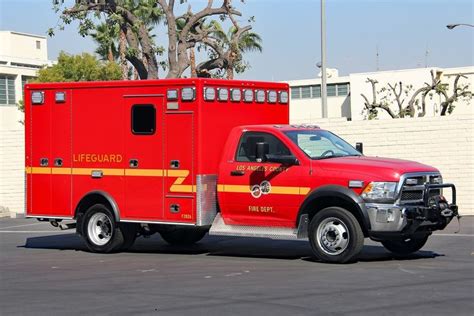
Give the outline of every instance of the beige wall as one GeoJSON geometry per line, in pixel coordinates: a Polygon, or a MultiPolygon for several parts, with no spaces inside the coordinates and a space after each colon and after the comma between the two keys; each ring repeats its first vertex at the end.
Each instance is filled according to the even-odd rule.
{"type": "Polygon", "coordinates": [[[5,56],[9,60],[16,62],[23,62],[27,63],[33,61],[47,61],[47,42],[46,37],[29,34],[20,33],[8,31],[0,31],[0,48],[0,59],[5,56]],[[40,41],[38,49],[37,47],[36,41],[40,41]]]}
{"type": "MultiPolygon", "coordinates": [[[[474,215],[474,149],[473,145],[474,133],[474,115],[470,114],[465,116],[455,115],[444,117],[417,118],[382,120],[348,121],[342,119],[312,121],[316,124],[339,135],[351,144],[358,142],[364,142],[364,154],[370,156],[377,156],[412,160],[431,165],[439,169],[443,176],[444,182],[451,182],[456,184],[460,213],[464,215],[474,215]]],[[[298,123],[296,120],[291,123],[298,123]]]]}

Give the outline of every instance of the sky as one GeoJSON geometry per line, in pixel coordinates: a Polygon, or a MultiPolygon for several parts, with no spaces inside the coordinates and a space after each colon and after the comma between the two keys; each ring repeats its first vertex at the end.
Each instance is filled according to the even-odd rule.
{"type": "MultiPolygon", "coordinates": [[[[474,27],[458,27],[452,30],[446,28],[446,24],[459,23],[474,24],[474,0],[326,0],[327,40],[327,67],[338,69],[340,75],[381,70],[391,70],[426,67],[457,67],[474,65],[474,27]]],[[[234,0],[235,4],[243,15],[239,20],[243,25],[250,16],[254,16],[253,30],[263,38],[263,53],[248,53],[245,57],[252,67],[237,78],[278,81],[315,78],[320,71],[315,65],[321,60],[320,39],[320,0],[246,0],[244,4],[234,0]]],[[[0,0],[0,30],[7,30],[45,35],[48,28],[56,26],[59,22],[58,17],[52,10],[52,0],[0,0]]],[[[48,39],[49,58],[55,60],[61,50],[73,54],[94,51],[96,45],[88,38],[78,36],[76,24],[71,24],[63,31],[57,31],[55,36],[48,39]]],[[[187,0],[196,11],[208,1],[201,0],[187,0]]],[[[158,40],[162,45],[166,45],[166,36],[161,30],[158,34],[158,40]]]]}

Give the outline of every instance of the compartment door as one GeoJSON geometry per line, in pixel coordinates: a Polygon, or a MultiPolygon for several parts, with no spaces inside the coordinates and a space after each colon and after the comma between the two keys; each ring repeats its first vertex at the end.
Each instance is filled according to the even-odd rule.
{"type": "Polygon", "coordinates": [[[51,159],[50,163],[51,167],[51,213],[55,215],[67,217],[73,216],[71,202],[71,186],[72,178],[71,173],[72,163],[71,150],[72,146],[71,131],[72,118],[71,113],[71,100],[72,98],[71,91],[60,90],[52,93],[51,100],[52,104],[51,109],[52,116],[51,125],[51,159]],[[59,99],[56,101],[56,93],[59,94],[59,99]]]}
{"type": "Polygon", "coordinates": [[[163,220],[163,182],[165,170],[163,170],[163,96],[156,96],[134,96],[125,98],[125,153],[124,158],[127,165],[125,172],[125,209],[121,210],[122,219],[159,221],[163,220]]]}
{"type": "Polygon", "coordinates": [[[170,221],[183,222],[195,222],[195,207],[194,198],[195,194],[194,155],[194,127],[193,112],[189,111],[184,112],[170,112],[165,113],[165,168],[167,168],[167,175],[165,179],[165,219],[170,221]]]}
{"type": "MultiPolygon", "coordinates": [[[[28,198],[27,215],[35,216],[44,215],[49,215],[51,211],[51,118],[51,93],[48,91],[43,91],[45,101],[41,104],[33,104],[29,101],[30,120],[25,124],[30,124],[30,156],[26,157],[27,162],[28,184],[28,198]]],[[[31,99],[31,95],[25,96],[31,99]]]]}

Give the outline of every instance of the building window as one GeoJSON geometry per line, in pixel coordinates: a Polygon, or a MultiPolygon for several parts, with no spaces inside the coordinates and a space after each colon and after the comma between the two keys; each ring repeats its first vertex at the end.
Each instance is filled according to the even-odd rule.
{"type": "Polygon", "coordinates": [[[156,123],[156,111],[154,105],[150,104],[136,104],[138,105],[133,105],[132,110],[131,116],[132,126],[132,133],[139,135],[151,135],[155,133],[156,123]]]}
{"type": "Polygon", "coordinates": [[[36,49],[41,49],[41,42],[40,41],[36,41],[36,49]]]}
{"type": "Polygon", "coordinates": [[[1,75],[0,76],[0,105],[15,105],[16,101],[15,94],[15,76],[1,75]]]}
{"type": "Polygon", "coordinates": [[[300,89],[300,87],[292,87],[291,90],[291,98],[293,99],[297,99],[301,98],[300,89]]]}
{"type": "Polygon", "coordinates": [[[311,98],[311,87],[309,86],[305,86],[301,87],[301,98],[311,98]]]}
{"type": "Polygon", "coordinates": [[[348,95],[349,89],[348,84],[338,84],[337,87],[337,95],[340,96],[344,96],[348,95]]]}
{"type": "Polygon", "coordinates": [[[320,98],[321,96],[321,86],[319,85],[313,85],[315,86],[311,86],[312,92],[312,98],[320,98]]]}
{"type": "Polygon", "coordinates": [[[331,85],[327,85],[327,94],[328,98],[330,96],[336,96],[336,85],[334,84],[329,84],[331,85]]]}
{"type": "Polygon", "coordinates": [[[26,76],[22,76],[21,79],[22,83],[21,81],[22,87],[23,99],[24,101],[24,91],[25,85],[29,82],[31,82],[29,81],[33,79],[36,77],[26,76]]]}

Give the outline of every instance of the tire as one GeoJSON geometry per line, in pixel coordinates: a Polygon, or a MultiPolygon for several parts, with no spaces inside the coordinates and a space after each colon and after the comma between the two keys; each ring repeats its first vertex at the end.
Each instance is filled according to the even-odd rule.
{"type": "Polygon", "coordinates": [[[364,235],[360,225],[355,216],[345,209],[338,207],[328,207],[318,212],[311,220],[309,228],[309,239],[314,255],[319,259],[325,262],[338,263],[346,263],[354,260],[363,248],[364,240],[364,235]]]}
{"type": "Polygon", "coordinates": [[[121,249],[125,242],[124,230],[119,227],[116,222],[113,214],[108,207],[102,204],[95,204],[88,209],[81,221],[81,232],[87,247],[91,252],[100,253],[108,253],[115,252],[121,249]]]}
{"type": "Polygon", "coordinates": [[[172,230],[166,230],[160,231],[160,234],[165,241],[170,245],[185,246],[195,244],[203,238],[208,230],[199,228],[180,227],[172,230]]]}
{"type": "Polygon", "coordinates": [[[139,227],[137,224],[125,223],[120,223],[119,226],[124,238],[124,242],[120,248],[120,251],[125,251],[132,247],[137,237],[139,227]]]}
{"type": "Polygon", "coordinates": [[[398,255],[407,255],[415,252],[421,249],[425,245],[427,241],[429,236],[424,236],[426,237],[410,239],[402,240],[387,240],[381,242],[384,247],[391,252],[398,255]]]}

